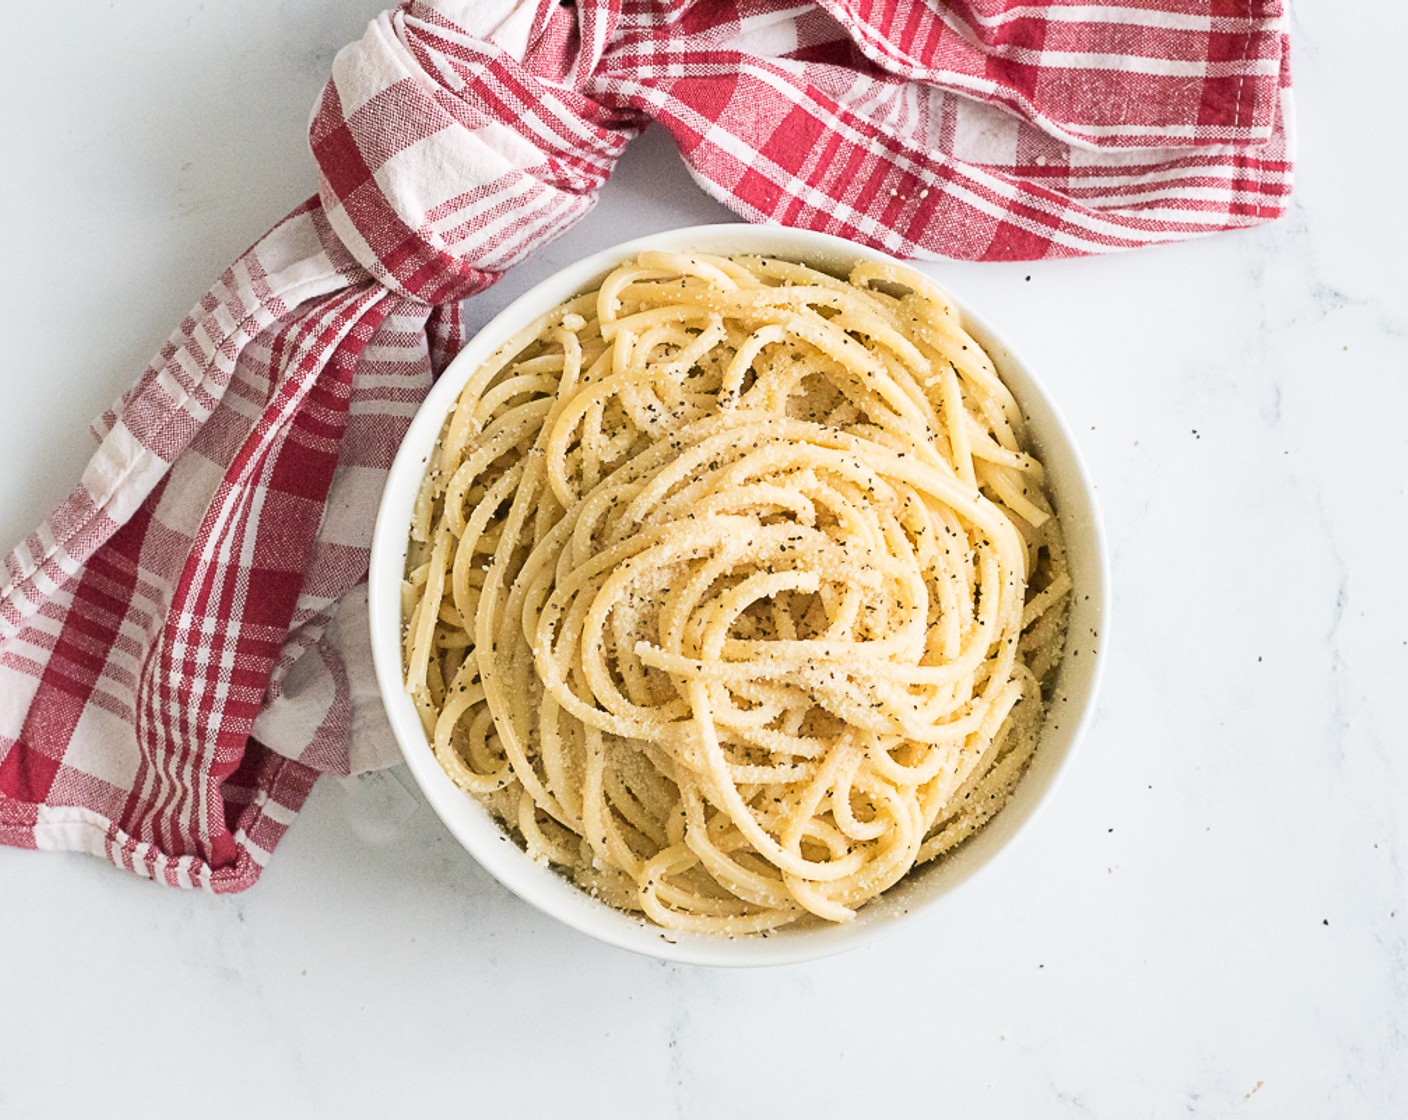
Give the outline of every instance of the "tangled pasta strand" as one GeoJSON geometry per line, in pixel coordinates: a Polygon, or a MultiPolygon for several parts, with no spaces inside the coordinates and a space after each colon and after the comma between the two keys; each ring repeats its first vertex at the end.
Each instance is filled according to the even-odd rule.
{"type": "Polygon", "coordinates": [[[1060,535],[1017,403],[943,291],[919,274],[891,264],[860,263],[846,280],[778,259],[646,252],[616,268],[598,288],[534,320],[468,380],[448,421],[417,502],[404,594],[406,679],[440,763],[457,784],[486,803],[535,858],[560,866],[593,895],[672,929],[739,934],[779,927],[809,915],[842,922],[916,866],[957,846],[1002,807],[1035,749],[1044,712],[1043,690],[1061,656],[1070,585],[1060,535]]]}

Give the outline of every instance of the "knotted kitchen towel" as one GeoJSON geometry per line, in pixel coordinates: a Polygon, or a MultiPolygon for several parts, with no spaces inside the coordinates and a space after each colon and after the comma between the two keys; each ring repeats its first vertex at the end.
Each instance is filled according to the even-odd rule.
{"type": "Polygon", "coordinates": [[[412,0],[374,20],[362,40],[340,52],[310,128],[319,191],[241,257],[192,310],[144,374],[95,428],[99,446],[72,495],[5,559],[0,608],[0,841],[21,847],[87,850],[166,884],[234,892],[252,884],[318,776],[384,765],[390,737],[371,682],[362,587],[380,484],[417,403],[462,339],[457,302],[490,286],[505,269],[585,215],[629,139],[653,119],[669,130],[700,186],[748,219],[821,229],[908,256],[1006,260],[1086,254],[1162,242],[1264,221],[1282,213],[1290,188],[1287,49],[1280,0],[814,0],[412,0]]]}

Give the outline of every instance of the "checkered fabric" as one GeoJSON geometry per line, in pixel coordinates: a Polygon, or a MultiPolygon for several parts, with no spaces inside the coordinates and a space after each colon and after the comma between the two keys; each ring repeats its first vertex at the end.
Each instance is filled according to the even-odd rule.
{"type": "Polygon", "coordinates": [[[826,230],[905,255],[1010,260],[1084,254],[1163,242],[1264,221],[1282,212],[1290,189],[1288,50],[1279,0],[815,0],[412,0],[374,20],[363,38],[340,53],[310,128],[319,191],[241,257],[191,311],[140,379],[94,427],[99,446],[71,496],[6,558],[0,585],[0,841],[27,848],[85,850],[166,884],[232,892],[252,884],[318,776],[384,765],[389,737],[369,673],[364,588],[370,531],[383,477],[419,399],[462,340],[458,304],[585,214],[626,143],[651,120],[669,130],[698,183],[746,218],[826,230]]]}

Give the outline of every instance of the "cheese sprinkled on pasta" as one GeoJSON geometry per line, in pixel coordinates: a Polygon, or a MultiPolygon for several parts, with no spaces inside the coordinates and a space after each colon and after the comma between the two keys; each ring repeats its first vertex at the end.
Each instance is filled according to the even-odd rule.
{"type": "Polygon", "coordinates": [[[779,927],[810,915],[841,923],[919,864],[953,849],[1000,809],[1033,755],[1044,715],[1043,692],[1061,655],[1070,587],[1059,531],[1018,405],[945,293],[922,275],[895,265],[863,262],[844,280],[783,260],[647,252],[615,269],[599,287],[534,320],[470,378],[448,420],[417,503],[404,592],[406,681],[444,771],[489,807],[533,857],[557,866],[599,898],[672,929],[739,934],[779,927]]]}

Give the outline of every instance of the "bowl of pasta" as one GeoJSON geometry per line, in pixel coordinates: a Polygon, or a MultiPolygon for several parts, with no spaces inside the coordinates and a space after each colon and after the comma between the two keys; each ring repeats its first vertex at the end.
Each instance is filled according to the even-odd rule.
{"type": "Polygon", "coordinates": [[[1072,435],[1039,382],[993,329],[931,279],[881,252],[825,235],[772,227],[720,225],[682,229],[622,244],[582,260],[519,297],[465,345],[418,411],[388,477],[373,540],[369,587],[372,654],[390,724],[427,802],[472,856],[527,903],[602,941],[664,959],[719,965],[780,963],[817,957],[856,945],[934,905],[1005,849],[1051,793],[1090,714],[1103,658],[1108,568],[1093,490],[1072,435]]]}

